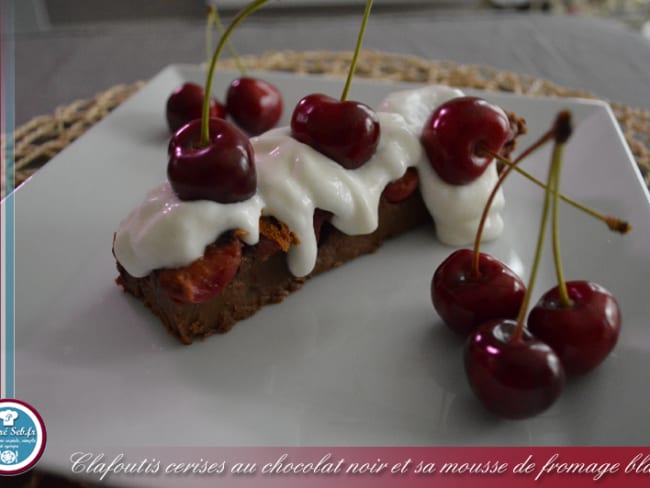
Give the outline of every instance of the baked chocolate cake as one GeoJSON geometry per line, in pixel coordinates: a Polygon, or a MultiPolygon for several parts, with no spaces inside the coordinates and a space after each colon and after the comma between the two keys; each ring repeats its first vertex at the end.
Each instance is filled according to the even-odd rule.
{"type": "MultiPolygon", "coordinates": [[[[428,100],[435,98],[437,103],[463,94],[457,90],[441,87],[428,87],[419,91],[401,92],[381,105],[387,113],[380,112],[382,139],[376,155],[363,169],[345,170],[311,148],[294,140],[286,129],[276,129],[253,140],[258,176],[258,195],[243,204],[220,205],[213,202],[180,202],[166,183],[150,194],[145,203],[124,221],[114,240],[114,249],[119,275],[117,282],[127,292],[144,302],[172,334],[185,344],[212,334],[227,332],[237,322],[249,317],[268,304],[281,302],[288,294],[299,289],[310,278],[364,254],[375,252],[385,239],[400,235],[422,224],[434,222],[440,239],[451,244],[470,242],[486,198],[496,179],[497,171],[494,162],[480,182],[456,189],[442,182],[443,190],[430,189],[428,180],[437,180],[418,139],[422,122],[394,112],[394,105],[418,93],[428,100]],[[465,205],[462,218],[440,206],[436,198],[459,191],[458,201],[444,205],[449,208],[465,205]],[[180,216],[170,224],[168,217],[170,207],[180,216]],[[314,198],[302,208],[302,203],[307,193],[314,198]],[[286,163],[278,163],[278,153],[286,155],[286,163]],[[335,189],[335,194],[323,196],[329,186],[335,189]],[[439,218],[446,212],[450,215],[448,221],[439,218]],[[291,185],[300,180],[298,191],[291,185]],[[184,256],[185,249],[195,249],[184,256]],[[309,192],[302,192],[310,184],[309,192]]],[[[511,152],[518,136],[526,131],[523,121],[509,113],[511,136],[501,152],[506,156],[511,152]]],[[[489,239],[500,234],[502,223],[498,213],[504,203],[496,199],[486,231],[489,239]]]]}

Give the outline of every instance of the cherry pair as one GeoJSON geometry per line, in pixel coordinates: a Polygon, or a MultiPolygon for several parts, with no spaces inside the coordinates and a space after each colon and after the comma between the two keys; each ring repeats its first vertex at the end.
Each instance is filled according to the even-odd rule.
{"type": "MultiPolygon", "coordinates": [[[[234,80],[228,88],[225,107],[214,98],[210,98],[209,105],[209,117],[214,118],[225,118],[228,113],[238,126],[251,135],[257,135],[275,126],[281,116],[283,106],[282,97],[277,87],[263,80],[250,77],[241,77],[234,80]]],[[[196,84],[188,82],[177,88],[168,98],[166,106],[166,116],[169,129],[173,133],[191,121],[201,118],[204,99],[204,88],[196,84]]]]}

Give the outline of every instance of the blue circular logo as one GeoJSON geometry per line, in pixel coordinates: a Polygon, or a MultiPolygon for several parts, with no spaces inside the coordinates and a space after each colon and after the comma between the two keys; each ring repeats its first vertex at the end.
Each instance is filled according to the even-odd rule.
{"type": "Polygon", "coordinates": [[[0,399],[0,475],[13,475],[25,472],[32,468],[40,458],[44,450],[46,441],[46,430],[42,419],[37,411],[32,407],[24,402],[13,399],[0,399]]]}

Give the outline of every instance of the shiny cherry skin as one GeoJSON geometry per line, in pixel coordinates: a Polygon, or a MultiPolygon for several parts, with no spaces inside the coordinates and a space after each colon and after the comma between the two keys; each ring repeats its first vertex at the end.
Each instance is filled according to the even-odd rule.
{"type": "Polygon", "coordinates": [[[580,375],[589,372],[603,362],[617,343],[621,326],[621,314],[619,304],[613,295],[600,285],[586,281],[568,281],[566,285],[572,304],[567,309],[561,305],[557,287],[546,292],[531,311],[528,318],[528,329],[537,337],[550,345],[558,355],[568,375],[580,375]]]}
{"type": "Polygon", "coordinates": [[[250,135],[257,135],[274,127],[282,115],[283,107],[282,95],[277,87],[263,80],[249,77],[241,77],[233,81],[228,89],[226,97],[226,105],[228,113],[236,123],[240,127],[250,135]]]}
{"type": "Polygon", "coordinates": [[[415,192],[419,183],[419,178],[417,170],[414,168],[408,168],[404,176],[388,184],[384,190],[382,195],[389,203],[399,203],[405,200],[415,192]]]}
{"type": "Polygon", "coordinates": [[[321,231],[323,228],[324,224],[329,223],[335,215],[331,212],[316,208],[314,212],[313,219],[313,223],[314,231],[317,240],[320,244],[321,238],[321,231]]]}
{"type": "Polygon", "coordinates": [[[464,356],[465,371],[472,390],[487,409],[501,417],[512,419],[520,419],[537,415],[551,406],[562,392],[565,382],[565,373],[558,357],[550,346],[539,340],[525,330],[519,340],[511,340],[518,323],[512,320],[496,320],[486,322],[477,328],[468,339],[465,347],[464,356]]]}
{"type": "MultiPolygon", "coordinates": [[[[166,117],[169,129],[173,133],[192,120],[201,118],[204,96],[204,88],[196,84],[187,82],[180,86],[169,96],[166,106],[166,117]]],[[[210,99],[210,117],[220,118],[224,118],[226,114],[226,110],[224,106],[219,103],[214,99],[210,99]]]]}
{"type": "Polygon", "coordinates": [[[431,297],[435,309],[446,325],[452,330],[462,335],[467,335],[484,322],[495,319],[511,319],[517,316],[526,291],[526,286],[518,275],[503,263],[486,253],[479,253],[479,264],[480,276],[476,277],[473,272],[473,263],[474,251],[469,249],[461,249],[454,252],[437,267],[431,282],[431,297]]]}
{"type": "Polygon", "coordinates": [[[481,146],[497,154],[509,139],[511,132],[510,123],[507,115],[501,108],[478,97],[458,97],[446,102],[435,109],[425,124],[421,136],[421,140],[431,165],[442,180],[453,185],[462,185],[470,183],[482,175],[493,158],[480,153],[481,146]]]}
{"type": "Polygon", "coordinates": [[[197,119],[184,126],[173,136],[168,147],[169,159],[167,170],[168,180],[181,200],[210,200],[222,203],[232,203],[247,200],[256,192],[257,181],[253,149],[247,136],[232,124],[222,119],[212,118],[209,122],[209,143],[204,146],[200,143],[201,120],[197,119]]]}
{"type": "Polygon", "coordinates": [[[305,97],[297,104],[292,115],[291,124],[292,137],[308,145],[334,160],[346,169],[355,169],[361,166],[374,155],[380,138],[380,127],[376,113],[368,106],[359,102],[349,101],[343,102],[323,94],[313,94],[305,97]]]}
{"type": "Polygon", "coordinates": [[[203,256],[186,266],[172,269],[162,269],[157,271],[160,287],[164,293],[177,302],[196,304],[204,303],[222,292],[235,276],[241,263],[243,245],[237,238],[232,241],[208,245],[203,256]]]}

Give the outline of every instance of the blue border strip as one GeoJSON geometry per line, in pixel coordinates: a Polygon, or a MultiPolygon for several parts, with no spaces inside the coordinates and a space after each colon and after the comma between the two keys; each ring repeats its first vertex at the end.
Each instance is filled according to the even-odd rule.
{"type": "Polygon", "coordinates": [[[5,281],[4,285],[5,299],[5,342],[4,346],[5,354],[5,392],[7,398],[15,398],[15,253],[15,201],[13,192],[15,183],[14,148],[14,122],[15,118],[14,107],[14,50],[14,1],[4,2],[3,16],[4,24],[3,54],[4,62],[3,70],[5,87],[4,114],[6,139],[5,154],[5,187],[6,191],[5,206],[5,281]]]}

